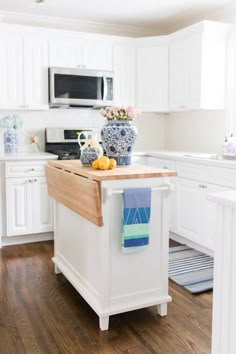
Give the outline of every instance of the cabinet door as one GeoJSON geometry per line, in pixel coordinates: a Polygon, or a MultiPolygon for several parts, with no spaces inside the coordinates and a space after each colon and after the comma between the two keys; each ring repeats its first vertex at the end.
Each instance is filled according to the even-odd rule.
{"type": "Polygon", "coordinates": [[[25,234],[29,234],[31,232],[32,218],[32,180],[29,178],[16,178],[12,179],[6,179],[6,204],[7,226],[7,236],[13,236],[25,234]]]}
{"type": "Polygon", "coordinates": [[[137,92],[137,106],[143,111],[168,111],[168,45],[159,45],[161,46],[146,48],[137,48],[137,84],[136,88],[137,92]]]}
{"type": "Polygon", "coordinates": [[[0,109],[16,109],[23,108],[23,40],[21,36],[15,33],[8,33],[8,31],[1,30],[0,39],[0,105],[0,109]]]}
{"type": "Polygon", "coordinates": [[[33,109],[48,109],[48,40],[40,38],[35,39],[28,36],[24,38],[24,85],[25,99],[24,108],[33,109]]]}
{"type": "Polygon", "coordinates": [[[113,49],[112,44],[108,41],[107,43],[106,41],[94,40],[88,39],[90,40],[85,40],[83,46],[83,66],[88,69],[103,70],[112,71],[113,67],[113,52],[112,54],[113,49]]]}
{"type": "Polygon", "coordinates": [[[47,182],[45,177],[33,177],[33,211],[34,209],[33,222],[32,233],[37,233],[42,232],[53,231],[53,200],[49,197],[47,187],[47,182]]]}
{"type": "MultiPolygon", "coordinates": [[[[176,207],[176,201],[175,193],[176,195],[175,186],[175,177],[171,178],[171,182],[173,185],[173,191],[171,192],[170,205],[170,220],[169,225],[170,231],[175,232],[176,232],[176,211],[175,213],[176,207]]],[[[154,166],[159,168],[171,170],[175,170],[175,161],[171,160],[167,160],[155,157],[147,157],[147,165],[150,166],[154,166]]]]}
{"type": "Polygon", "coordinates": [[[199,109],[201,106],[201,89],[202,67],[202,32],[200,33],[194,34],[185,38],[177,39],[170,44],[170,67],[169,71],[170,79],[170,110],[178,110],[199,109]]]}
{"type": "Polygon", "coordinates": [[[57,67],[76,68],[82,68],[83,63],[82,62],[82,47],[83,41],[79,38],[69,37],[63,37],[59,40],[55,39],[49,41],[49,66],[57,67]]]}
{"type": "Polygon", "coordinates": [[[188,239],[197,243],[201,244],[200,224],[201,222],[200,218],[201,200],[202,196],[199,187],[199,183],[196,181],[189,180],[182,178],[176,178],[176,224],[176,230],[178,234],[188,239]]]}
{"type": "Polygon", "coordinates": [[[115,76],[114,85],[114,99],[115,105],[134,106],[135,104],[135,48],[131,47],[126,47],[119,45],[114,46],[114,72],[115,76]]]}
{"type": "Polygon", "coordinates": [[[212,250],[215,250],[216,235],[217,213],[217,204],[216,204],[212,202],[207,199],[207,194],[210,193],[221,192],[229,190],[233,190],[232,188],[221,186],[210,184],[202,184],[203,188],[202,201],[202,206],[200,211],[201,215],[201,244],[206,247],[212,250]]]}

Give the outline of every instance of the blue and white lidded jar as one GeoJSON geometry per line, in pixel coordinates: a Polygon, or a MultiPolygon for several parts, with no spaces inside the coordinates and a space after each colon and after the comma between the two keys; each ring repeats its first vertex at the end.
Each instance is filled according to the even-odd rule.
{"type": "Polygon", "coordinates": [[[4,152],[7,153],[17,153],[17,148],[18,142],[17,133],[16,129],[8,129],[4,131],[4,152]]]}
{"type": "Polygon", "coordinates": [[[108,157],[116,160],[118,166],[127,166],[131,164],[131,158],[134,145],[138,135],[136,126],[131,125],[130,121],[120,120],[112,120],[103,126],[101,133],[101,137],[104,148],[108,157]]]}

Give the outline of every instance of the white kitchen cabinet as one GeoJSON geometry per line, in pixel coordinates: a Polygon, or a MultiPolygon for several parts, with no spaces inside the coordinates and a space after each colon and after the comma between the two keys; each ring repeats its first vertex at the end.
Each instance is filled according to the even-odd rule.
{"type": "Polygon", "coordinates": [[[29,109],[48,109],[48,42],[46,39],[38,37],[36,41],[34,36],[25,36],[24,39],[24,108],[29,109]]]}
{"type": "Polygon", "coordinates": [[[33,218],[33,228],[34,232],[45,232],[53,230],[53,200],[48,196],[47,182],[45,177],[37,177],[33,179],[33,204],[34,202],[33,209],[34,213],[33,218]]]}
{"type": "Polygon", "coordinates": [[[122,105],[127,106],[132,105],[130,106],[135,106],[135,69],[136,57],[135,48],[132,46],[117,45],[114,46],[113,61],[113,65],[115,78],[114,83],[114,103],[118,106],[122,105]]]}
{"type": "MultiPolygon", "coordinates": [[[[176,169],[176,165],[175,161],[156,157],[149,156],[146,158],[146,162],[148,166],[153,166],[164,169],[169,170],[175,171],[176,169]]],[[[176,176],[175,178],[171,178],[171,182],[173,185],[173,190],[170,197],[171,203],[170,208],[169,227],[170,231],[175,232],[176,232],[176,212],[175,214],[176,206],[176,199],[175,184],[176,176]]]]}
{"type": "Polygon", "coordinates": [[[226,34],[228,30],[228,26],[224,24],[210,21],[205,21],[183,29],[170,35],[169,50],[169,101],[170,111],[202,109],[224,109],[225,77],[226,34]]]}
{"type": "Polygon", "coordinates": [[[7,236],[12,236],[53,231],[53,205],[52,199],[48,196],[46,179],[44,175],[44,168],[45,163],[34,163],[12,162],[7,162],[5,167],[6,175],[6,218],[7,222],[6,233],[7,236]],[[16,177],[17,173],[19,177],[16,177]]]}
{"type": "Polygon", "coordinates": [[[216,213],[216,205],[207,199],[207,194],[213,192],[217,192],[229,190],[233,190],[234,189],[224,186],[216,185],[195,180],[181,178],[177,178],[176,181],[176,233],[195,243],[207,248],[213,251],[215,248],[215,234],[216,232],[215,227],[217,218],[216,213]]]}
{"type": "Polygon", "coordinates": [[[151,111],[162,112],[166,112],[169,110],[168,103],[168,45],[163,43],[155,46],[147,47],[146,46],[137,48],[137,59],[136,82],[136,101],[137,107],[141,110],[145,112],[151,111]]]}
{"type": "Polygon", "coordinates": [[[18,109],[22,108],[24,102],[23,87],[23,39],[21,35],[4,29],[0,26],[0,72],[0,109],[18,109]]]}
{"type": "Polygon", "coordinates": [[[6,181],[6,193],[7,215],[7,236],[26,234],[31,233],[31,229],[32,217],[31,213],[32,211],[32,190],[31,185],[28,178],[14,178],[6,181]]]}
{"type": "Polygon", "coordinates": [[[108,40],[102,40],[89,38],[85,38],[81,36],[63,36],[63,34],[60,38],[56,38],[50,39],[49,44],[49,65],[52,67],[81,68],[91,69],[98,70],[105,70],[112,71],[113,50],[112,43],[108,40]]]}
{"type": "Polygon", "coordinates": [[[138,164],[145,165],[147,164],[147,160],[146,156],[141,156],[133,154],[132,157],[132,164],[138,164]]]}
{"type": "Polygon", "coordinates": [[[1,83],[0,92],[0,109],[43,109],[48,108],[48,76],[47,72],[48,64],[48,40],[34,32],[29,31],[26,33],[14,27],[11,27],[7,25],[0,25],[1,34],[0,37],[0,79],[1,83]]]}

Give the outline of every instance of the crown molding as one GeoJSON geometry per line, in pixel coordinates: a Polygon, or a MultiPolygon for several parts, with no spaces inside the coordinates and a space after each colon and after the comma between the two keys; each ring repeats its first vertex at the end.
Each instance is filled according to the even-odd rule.
{"type": "Polygon", "coordinates": [[[23,13],[16,12],[0,11],[0,21],[3,23],[35,26],[58,29],[69,30],[84,32],[88,32],[121,36],[136,37],[149,36],[160,35],[165,34],[160,29],[151,27],[151,28],[144,27],[138,26],[128,26],[116,24],[95,22],[91,21],[86,21],[78,19],[68,19],[60,17],[56,17],[40,15],[35,15],[23,13]]]}

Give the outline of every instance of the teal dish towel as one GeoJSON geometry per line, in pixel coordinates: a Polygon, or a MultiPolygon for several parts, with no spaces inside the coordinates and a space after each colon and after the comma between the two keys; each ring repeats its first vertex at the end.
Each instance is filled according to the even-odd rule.
{"type": "Polygon", "coordinates": [[[125,189],[123,195],[123,219],[122,242],[122,248],[124,253],[134,253],[139,252],[143,250],[148,246],[149,242],[149,225],[151,209],[151,188],[133,188],[131,189],[125,189]]]}

